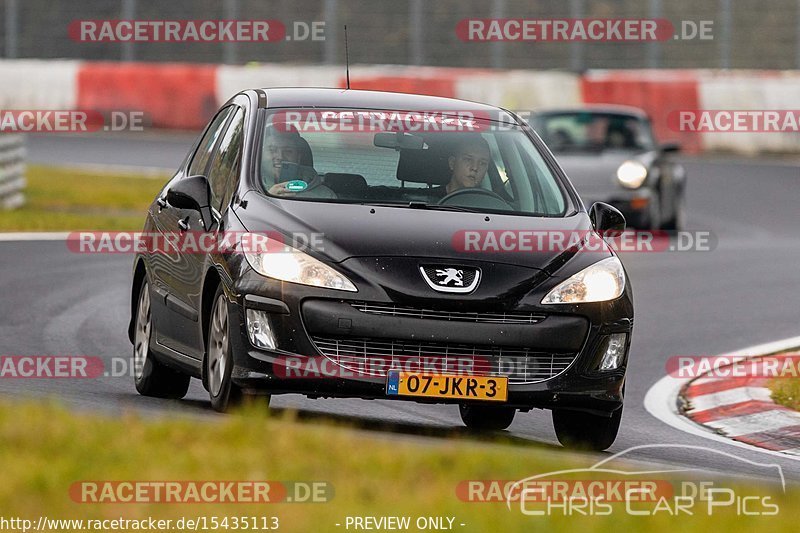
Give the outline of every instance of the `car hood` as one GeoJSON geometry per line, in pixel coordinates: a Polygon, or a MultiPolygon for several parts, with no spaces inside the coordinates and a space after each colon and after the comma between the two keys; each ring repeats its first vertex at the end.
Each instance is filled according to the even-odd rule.
{"type": "Polygon", "coordinates": [[[616,180],[616,172],[620,165],[627,160],[635,159],[647,165],[650,159],[646,153],[629,151],[611,151],[607,150],[602,152],[587,153],[562,152],[553,154],[581,196],[596,197],[611,193],[622,188],[616,180]]]}
{"type": "Polygon", "coordinates": [[[312,201],[273,199],[251,190],[244,198],[247,202],[246,208],[237,207],[237,213],[247,231],[254,232],[276,231],[286,236],[323,234],[322,241],[324,249],[319,252],[328,259],[337,263],[352,257],[387,257],[391,256],[486,261],[520,266],[552,272],[568,261],[576,252],[557,246],[538,251],[494,250],[481,244],[489,242],[485,237],[488,230],[496,237],[503,231],[545,231],[576,236],[592,229],[588,215],[584,212],[563,218],[532,217],[430,210],[351,204],[341,204],[312,201]],[[463,237],[466,231],[482,231],[477,249],[465,250],[463,237]]]}

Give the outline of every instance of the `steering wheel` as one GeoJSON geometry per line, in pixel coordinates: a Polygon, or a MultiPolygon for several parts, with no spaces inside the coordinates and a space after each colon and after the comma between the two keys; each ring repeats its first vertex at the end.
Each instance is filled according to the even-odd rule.
{"type": "MultiPolygon", "coordinates": [[[[451,200],[471,195],[477,197],[483,196],[493,200],[497,200],[501,203],[500,208],[505,209],[512,207],[499,195],[492,191],[478,187],[472,188],[462,188],[448,194],[439,201],[437,205],[447,205],[451,203],[451,200]]],[[[485,207],[492,207],[491,205],[489,206],[482,206],[485,207]]]]}

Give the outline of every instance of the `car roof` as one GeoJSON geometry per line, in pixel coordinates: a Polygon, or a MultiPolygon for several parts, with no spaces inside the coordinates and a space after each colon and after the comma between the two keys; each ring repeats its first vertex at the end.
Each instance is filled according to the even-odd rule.
{"type": "Polygon", "coordinates": [[[537,115],[544,115],[574,113],[616,114],[632,116],[643,119],[648,119],[647,113],[641,109],[631,106],[612,104],[588,104],[590,105],[550,109],[542,110],[535,113],[537,115]]]}
{"type": "Polygon", "coordinates": [[[491,113],[493,117],[500,108],[484,104],[452,98],[404,93],[335,88],[265,88],[261,89],[266,95],[266,108],[305,107],[328,108],[353,108],[412,111],[446,112],[463,111],[491,113]]]}

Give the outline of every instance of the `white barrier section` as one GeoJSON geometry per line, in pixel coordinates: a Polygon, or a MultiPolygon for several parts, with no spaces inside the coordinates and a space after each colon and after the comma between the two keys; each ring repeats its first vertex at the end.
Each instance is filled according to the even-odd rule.
{"type": "Polygon", "coordinates": [[[0,65],[0,109],[72,110],[76,109],[78,98],[78,85],[77,78],[81,61],[51,60],[1,60],[0,65]]]}
{"type": "Polygon", "coordinates": [[[300,66],[269,64],[239,66],[218,66],[216,76],[216,96],[218,104],[222,104],[238,92],[247,89],[271,87],[336,87],[339,80],[345,76],[344,67],[315,66],[300,66]]]}
{"type": "Polygon", "coordinates": [[[24,136],[15,134],[0,134],[0,209],[12,209],[24,205],[24,190],[26,183],[24,175],[25,169],[25,157],[24,136]]]}
{"type": "MultiPolygon", "coordinates": [[[[740,111],[745,110],[792,110],[796,113],[800,106],[800,72],[760,72],[735,71],[731,72],[705,73],[700,77],[698,85],[700,107],[704,110],[740,111]]],[[[800,132],[706,132],[702,134],[703,151],[729,151],[746,154],[753,154],[765,152],[800,153],[800,132]]]]}
{"type": "Polygon", "coordinates": [[[456,82],[456,97],[503,107],[514,111],[523,110],[535,110],[560,107],[573,107],[581,104],[579,76],[571,73],[539,71],[509,70],[504,71],[481,73],[459,77],[456,82]]]}

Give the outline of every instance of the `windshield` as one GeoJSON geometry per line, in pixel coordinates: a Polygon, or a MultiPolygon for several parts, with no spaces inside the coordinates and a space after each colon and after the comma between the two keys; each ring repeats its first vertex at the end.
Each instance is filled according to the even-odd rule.
{"type": "Polygon", "coordinates": [[[549,216],[564,216],[572,209],[562,184],[553,174],[534,144],[518,126],[461,116],[390,111],[356,110],[295,110],[279,109],[267,113],[260,149],[259,180],[266,194],[294,200],[316,200],[435,209],[549,216]]]}
{"type": "Polygon", "coordinates": [[[596,151],[609,149],[626,150],[652,150],[655,144],[648,121],[635,116],[612,113],[580,112],[556,113],[540,115],[534,121],[534,127],[552,151],[596,151]]]}

